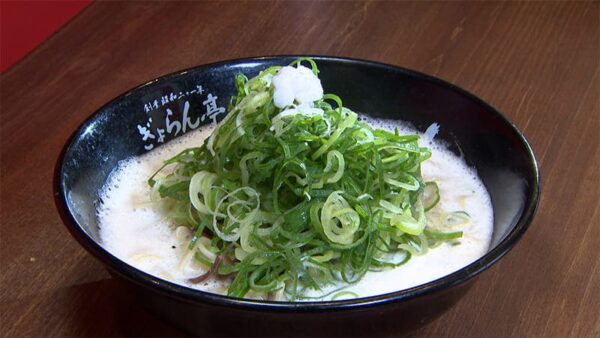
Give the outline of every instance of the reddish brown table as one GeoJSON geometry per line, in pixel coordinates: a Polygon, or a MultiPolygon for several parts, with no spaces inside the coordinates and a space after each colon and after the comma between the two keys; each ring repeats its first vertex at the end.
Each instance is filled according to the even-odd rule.
{"type": "MultiPolygon", "coordinates": [[[[353,2],[222,2],[182,3],[94,3],[77,18],[1,77],[1,120],[0,333],[8,337],[19,335],[177,335],[181,333],[142,309],[69,234],[56,213],[52,193],[53,168],[60,149],[72,131],[92,112],[123,91],[163,74],[204,63],[248,56],[280,54],[323,54],[364,58],[403,66],[444,78],[478,95],[506,114],[527,135],[540,161],[543,184],[541,203],[537,216],[522,240],[506,258],[482,275],[469,294],[442,317],[414,333],[418,336],[600,336],[600,225],[599,202],[600,30],[598,2],[467,3],[353,2]]],[[[394,328],[389,327],[387,333],[394,336],[394,328]]]]}

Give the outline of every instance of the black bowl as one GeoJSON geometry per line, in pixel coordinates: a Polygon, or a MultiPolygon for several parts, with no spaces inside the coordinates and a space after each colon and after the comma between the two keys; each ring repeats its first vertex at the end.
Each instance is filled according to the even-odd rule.
{"type": "Polygon", "coordinates": [[[241,72],[250,78],[268,66],[289,64],[296,56],[254,58],[221,62],[174,73],[149,82],[118,97],[94,113],[73,135],[64,148],[57,162],[55,177],[55,196],[57,206],[65,223],[72,234],[87,250],[104,263],[112,274],[125,282],[151,310],[189,332],[213,335],[300,335],[304,334],[331,335],[400,333],[426,323],[447,309],[467,291],[475,277],[495,263],[511,249],[526,230],[535,212],[539,197],[539,171],[533,152],[523,135],[499,112],[473,95],[447,82],[416,72],[385,64],[353,59],[326,57],[314,57],[321,71],[320,75],[325,91],[338,94],[350,109],[376,117],[405,120],[422,131],[435,121],[443,127],[438,137],[446,141],[453,152],[463,155],[468,164],[475,167],[491,196],[494,209],[494,228],[491,246],[488,253],[471,264],[443,278],[409,289],[373,297],[339,301],[291,303],[237,299],[194,290],[165,281],[129,266],[105,250],[99,243],[96,209],[99,203],[98,192],[119,161],[145,152],[160,145],[158,129],[163,129],[164,143],[199,125],[222,119],[224,115],[218,108],[226,107],[234,91],[233,76],[241,72]],[[143,139],[145,132],[150,131],[155,137],[143,139]],[[212,108],[210,98],[215,99],[212,108]]]}

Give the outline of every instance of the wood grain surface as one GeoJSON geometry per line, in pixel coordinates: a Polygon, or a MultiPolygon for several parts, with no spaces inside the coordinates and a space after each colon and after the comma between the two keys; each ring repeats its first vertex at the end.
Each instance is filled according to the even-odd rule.
{"type": "MultiPolygon", "coordinates": [[[[183,334],[143,309],[68,233],[56,212],[52,192],[53,168],[60,150],[75,128],[101,105],[128,89],[166,73],[214,61],[251,56],[281,54],[320,54],[370,59],[425,72],[457,84],[486,100],[505,114],[529,138],[540,164],[543,184],[539,210],[528,232],[508,256],[482,275],[469,293],[454,307],[437,320],[413,333],[417,336],[509,336],[574,337],[600,336],[600,153],[600,2],[247,2],[223,1],[219,2],[97,2],[1,77],[1,118],[0,333],[4,336],[115,336],[130,335],[177,336],[183,334]]],[[[392,326],[380,334],[395,336],[392,326]]]]}

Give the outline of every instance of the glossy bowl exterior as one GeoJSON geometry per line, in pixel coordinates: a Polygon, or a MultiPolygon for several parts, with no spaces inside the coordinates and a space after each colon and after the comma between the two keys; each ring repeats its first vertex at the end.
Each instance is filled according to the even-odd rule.
{"type": "Polygon", "coordinates": [[[331,335],[352,333],[375,334],[380,330],[402,332],[423,324],[440,314],[465,293],[474,277],[492,265],[511,249],[527,228],[535,212],[539,197],[539,171],[533,152],[522,134],[501,114],[478,98],[451,84],[429,76],[393,66],[361,60],[327,57],[315,57],[325,91],[339,95],[347,107],[374,117],[404,120],[422,132],[433,122],[440,123],[441,129],[437,137],[444,140],[452,151],[463,156],[468,164],[475,167],[490,194],[494,208],[494,229],[491,247],[487,254],[465,268],[432,282],[406,290],[373,297],[341,301],[290,303],[235,299],[194,290],[165,281],[129,266],[105,250],[99,243],[96,209],[101,202],[98,193],[111,172],[121,160],[146,153],[148,149],[169,141],[200,125],[224,118],[222,111],[235,91],[233,81],[234,75],[241,73],[251,77],[270,65],[288,65],[296,56],[233,60],[198,67],[159,78],[123,94],[97,111],[74,133],[58,159],[55,176],[55,199],[62,218],[72,234],[87,250],[104,263],[112,274],[127,282],[149,308],[181,328],[193,333],[263,335],[267,332],[272,335],[314,333],[331,335]]]}

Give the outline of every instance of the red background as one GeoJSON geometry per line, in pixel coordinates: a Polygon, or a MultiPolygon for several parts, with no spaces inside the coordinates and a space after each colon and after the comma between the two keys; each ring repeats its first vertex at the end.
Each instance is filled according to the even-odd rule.
{"type": "Polygon", "coordinates": [[[59,1],[0,0],[0,72],[4,72],[16,63],[63,26],[90,4],[92,0],[59,1]]]}

